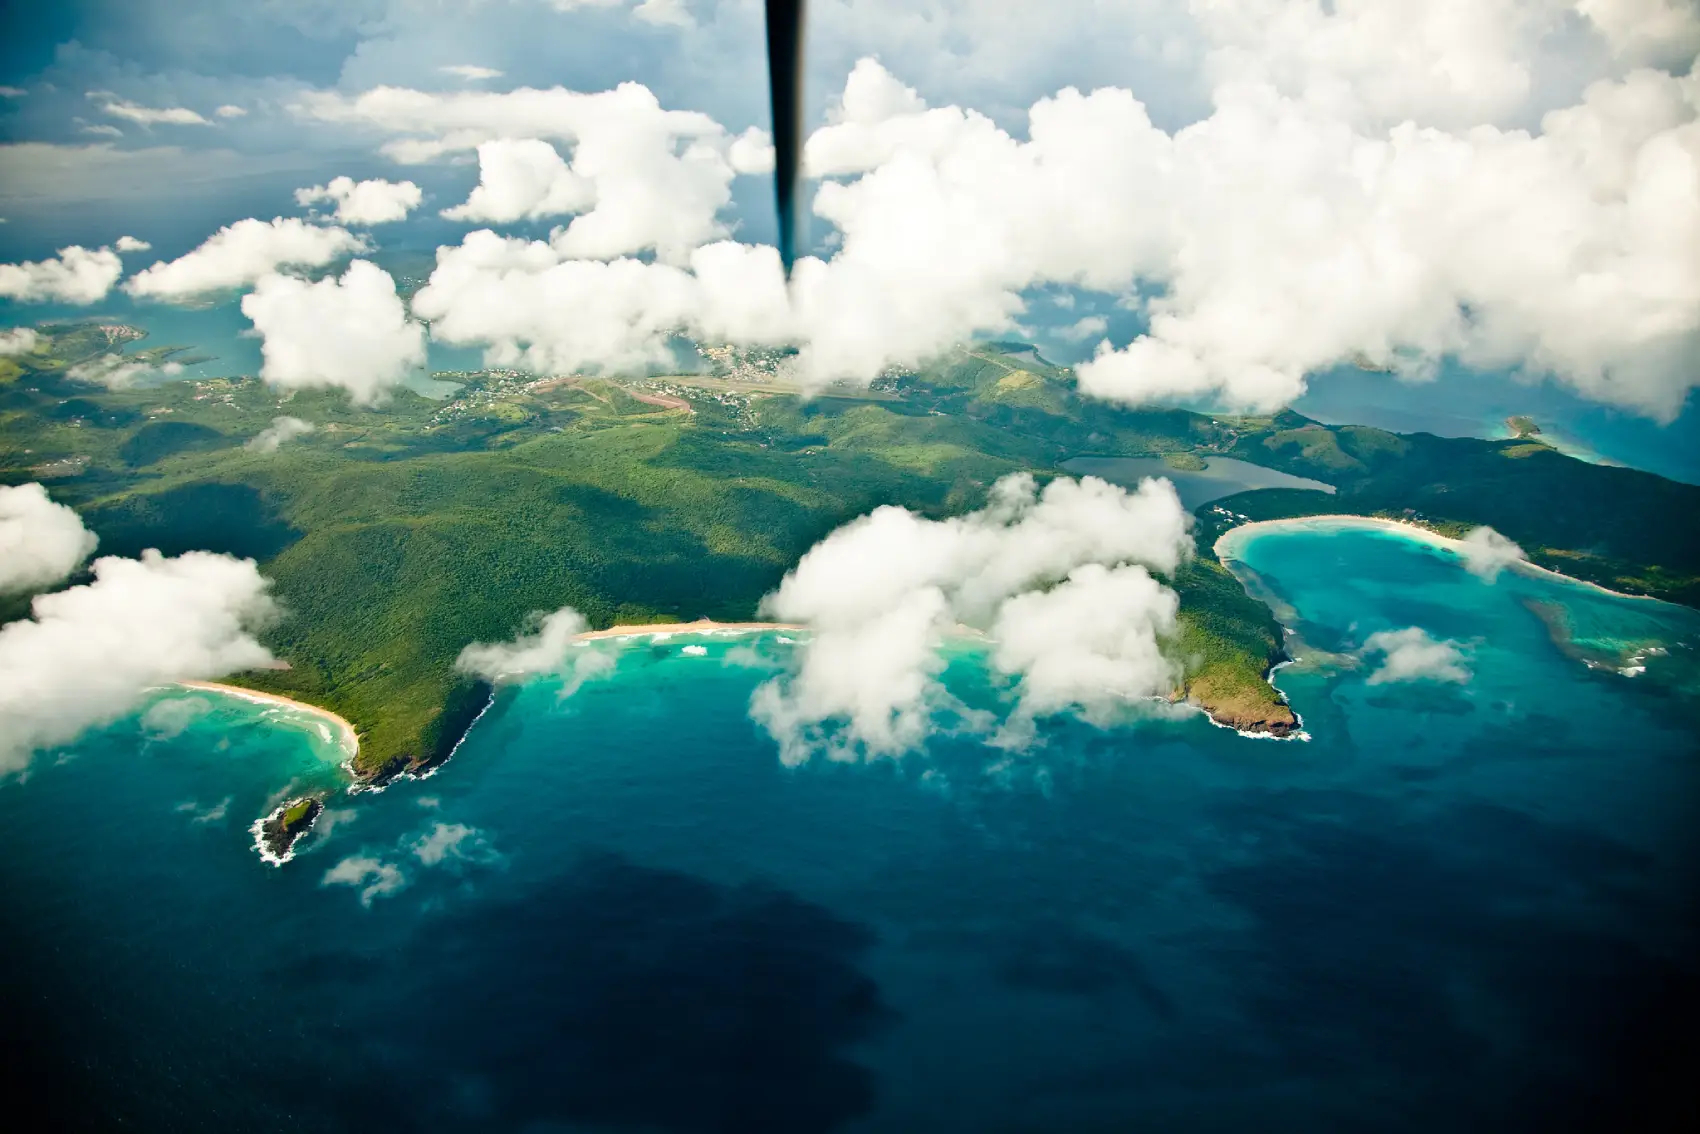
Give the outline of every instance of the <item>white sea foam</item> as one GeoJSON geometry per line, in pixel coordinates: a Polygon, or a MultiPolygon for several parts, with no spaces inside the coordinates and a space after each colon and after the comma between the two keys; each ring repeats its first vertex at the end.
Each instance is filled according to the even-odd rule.
{"type": "MultiPolygon", "coordinates": [[[[1296,728],[1283,735],[1267,732],[1260,732],[1238,729],[1231,725],[1219,722],[1200,706],[1192,706],[1202,713],[1212,726],[1233,731],[1239,736],[1249,739],[1291,741],[1309,741],[1313,738],[1304,728],[1303,716],[1288,704],[1293,713],[1296,728]]],[[[1296,664],[1299,658],[1287,658],[1273,665],[1266,676],[1266,681],[1279,692],[1275,679],[1277,672],[1285,667],[1296,664]]]]}
{"type": "MultiPolygon", "coordinates": [[[[486,704],[473,719],[458,739],[443,763],[453,759],[478,723],[496,703],[496,693],[493,689],[486,704]]],[[[417,778],[422,779],[428,778],[442,764],[438,764],[417,778]]]]}
{"type": "Polygon", "coordinates": [[[264,825],[275,818],[279,818],[286,809],[301,798],[297,796],[284,799],[270,812],[255,820],[249,829],[253,836],[255,849],[263,861],[278,868],[296,857],[296,848],[312,831],[323,811],[322,803],[318,814],[314,815],[305,829],[291,842],[289,847],[282,856],[274,855],[265,844],[264,833],[264,825]]]}

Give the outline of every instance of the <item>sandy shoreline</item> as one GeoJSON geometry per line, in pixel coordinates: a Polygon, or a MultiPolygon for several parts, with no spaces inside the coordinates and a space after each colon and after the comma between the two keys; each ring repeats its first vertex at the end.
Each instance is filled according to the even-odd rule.
{"type": "Polygon", "coordinates": [[[1389,530],[1408,538],[1461,553],[1462,542],[1412,523],[1376,517],[1347,514],[1320,514],[1316,515],[1250,522],[1231,528],[1219,537],[1212,547],[1219,557],[1226,556],[1232,558],[1231,541],[1278,529],[1316,527],[1339,528],[1357,527],[1380,530],[1389,530]]]}
{"type": "Polygon", "coordinates": [[[764,631],[805,631],[807,627],[800,624],[769,622],[724,622],[702,619],[693,622],[621,625],[577,635],[577,639],[583,641],[690,634],[736,633],[764,631]]]}
{"type": "Polygon", "coordinates": [[[351,758],[358,752],[358,735],[351,723],[330,710],[283,696],[217,682],[184,681],[176,683],[179,687],[219,693],[260,704],[289,709],[317,717],[330,723],[341,736],[341,744],[346,754],[351,758]]]}
{"type": "MultiPolygon", "coordinates": [[[[1379,517],[1344,514],[1326,514],[1252,522],[1232,528],[1219,537],[1213,546],[1218,558],[1235,558],[1230,541],[1281,528],[1348,528],[1355,527],[1386,531],[1453,552],[1461,558],[1465,558],[1463,541],[1446,536],[1412,523],[1379,517]]],[[[1629,594],[1543,567],[1525,559],[1510,563],[1506,569],[1556,580],[1622,599],[1655,602],[1661,601],[1650,596],[1629,594]]]]}

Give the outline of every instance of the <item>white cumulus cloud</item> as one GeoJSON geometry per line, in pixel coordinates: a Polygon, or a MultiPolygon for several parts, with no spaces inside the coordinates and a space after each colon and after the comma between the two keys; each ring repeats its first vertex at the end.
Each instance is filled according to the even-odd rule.
{"type": "Polygon", "coordinates": [[[693,27],[695,22],[686,0],[641,0],[634,8],[632,14],[637,20],[657,26],[681,28],[681,29],[693,27]]]}
{"type": "Polygon", "coordinates": [[[1361,134],[1307,106],[1252,86],[1221,92],[1217,114],[1157,145],[1169,164],[1152,234],[1166,246],[1164,261],[1140,272],[1168,288],[1153,304],[1150,330],[1123,350],[1107,349],[1080,371],[1083,389],[1132,402],[1207,396],[1248,408],[1272,408],[1302,392],[1306,373],[1354,357],[1416,371],[1447,355],[1481,368],[1511,367],[1556,376],[1588,396],[1663,417],[1674,414],[1695,377],[1683,361],[1700,348],[1700,83],[1646,70],[1589,89],[1583,104],[1547,114],[1538,133],[1482,127],[1458,134],[1400,125],[1383,134],[1361,134]]]}
{"type": "Polygon", "coordinates": [[[390,275],[369,262],[356,259],[340,278],[330,277],[314,282],[276,274],[261,278],[252,293],[242,298],[241,309],[262,336],[262,378],[273,386],[288,390],[316,387],[346,388],[355,404],[374,405],[425,362],[424,328],[407,314],[390,275]]]}
{"type": "Polygon", "coordinates": [[[1617,54],[1639,61],[1670,64],[1691,60],[1700,52],[1700,8],[1690,0],[1578,0],[1575,7],[1596,26],[1617,54]]]}
{"type": "Polygon", "coordinates": [[[695,25],[686,0],[546,0],[550,5],[561,12],[584,8],[597,8],[610,9],[630,6],[632,16],[637,20],[654,25],[687,28],[695,25]]]}
{"type": "Polygon", "coordinates": [[[373,225],[402,221],[422,200],[422,190],[411,181],[392,182],[381,179],[358,181],[346,176],[338,176],[326,184],[296,190],[295,195],[298,205],[307,206],[322,202],[335,203],[335,219],[344,223],[362,225],[373,225]]]}
{"type": "Polygon", "coordinates": [[[107,247],[92,250],[76,245],[60,248],[56,257],[37,261],[0,264],[0,298],[29,302],[57,301],[70,304],[87,305],[98,302],[106,296],[124,270],[117,252],[107,247]]]}
{"type": "Polygon", "coordinates": [[[508,642],[468,644],[455,661],[458,671],[495,683],[520,681],[543,675],[556,675],[563,681],[563,696],[572,693],[585,681],[610,670],[614,664],[611,658],[578,639],[590,628],[583,616],[570,606],[536,618],[533,627],[508,642]]]}
{"type": "Polygon", "coordinates": [[[1160,645],[1174,627],[1176,597],[1149,572],[1172,572],[1190,552],[1189,520],[1168,480],[1145,480],[1134,493],[1093,478],[1054,480],[1042,490],[1024,473],[999,480],[984,510],[937,521],[888,505],[844,526],[813,547],[761,606],[765,615],[809,624],[812,636],[798,647],[796,669],[757,688],[750,712],[780,743],[782,760],[795,764],[822,750],[835,757],[897,754],[920,745],[948,699],[938,676],[943,667],[939,646],[960,625],[991,632],[993,665],[1015,683],[1015,725],[1073,708],[1098,721],[1134,702],[1173,691],[1179,672],[1160,645]]]}
{"type": "Polygon", "coordinates": [[[140,722],[146,734],[152,739],[170,739],[180,735],[194,722],[213,710],[214,706],[207,698],[198,696],[169,696],[156,701],[142,714],[140,722]]]}
{"type": "Polygon", "coordinates": [[[728,161],[739,174],[760,175],[773,173],[777,157],[770,134],[758,127],[751,127],[732,141],[728,151],[728,161]]]}
{"type": "Polygon", "coordinates": [[[366,240],[340,227],[311,224],[299,218],[276,218],[268,222],[249,217],[224,227],[197,248],[171,262],[158,262],[126,282],[125,290],[137,297],[174,301],[194,298],[205,293],[247,286],[286,267],[317,268],[331,264],[346,255],[367,250],[366,240]]]}
{"type": "Polygon", "coordinates": [[[1081,318],[1074,323],[1056,332],[1063,338],[1077,342],[1102,338],[1108,327],[1107,317],[1100,315],[1088,315],[1081,318]]]}
{"type": "Polygon", "coordinates": [[[274,453],[286,442],[313,432],[316,428],[314,424],[300,418],[287,415],[281,415],[273,418],[272,423],[245,443],[245,448],[252,452],[265,453],[274,453]]]}
{"type": "Polygon", "coordinates": [[[1269,409],[1300,394],[1307,372],[1358,356],[1389,364],[1452,356],[1482,367],[1517,366],[1558,376],[1588,395],[1657,414],[1671,414],[1689,386],[1700,327],[1699,83],[1648,70],[1592,87],[1582,105],[1548,114],[1539,133],[1483,127],[1457,133],[1405,124],[1377,130],[1343,120],[1326,105],[1245,81],[1219,87],[1213,115],[1170,135],[1124,90],[1066,91],[1033,105],[1025,141],[958,107],[930,109],[876,64],[865,61],[850,75],[836,120],[810,138],[806,158],[823,182],[814,209],[838,229],[842,247],[830,261],[799,268],[800,304],[818,288],[826,308],[856,315],[803,326],[805,359],[827,374],[852,378],[976,333],[1011,327],[1027,287],[1052,282],[1123,295],[1138,283],[1161,285],[1146,335],[1079,368],[1083,390],[1129,402],[1214,397],[1235,406],[1269,409]]]}
{"type": "Polygon", "coordinates": [[[0,357],[10,357],[25,354],[34,350],[39,340],[37,332],[32,328],[25,327],[0,332],[0,357]]]}
{"type": "Polygon", "coordinates": [[[426,867],[464,863],[490,864],[500,857],[483,832],[466,824],[438,821],[426,832],[406,844],[409,851],[426,867]]]}
{"type": "Polygon", "coordinates": [[[150,243],[128,235],[119,236],[113,247],[120,253],[148,252],[152,247],[150,243]]]}
{"type": "Polygon", "coordinates": [[[1109,568],[1094,561],[1076,569],[1052,590],[1020,593],[1002,605],[991,628],[994,665],[1004,673],[1018,674],[1018,722],[1071,710],[1095,723],[1108,723],[1132,699],[1159,695],[1174,690],[1181,676],[1179,664],[1163,652],[1163,644],[1175,631],[1179,597],[1138,565],[1109,568]]]}
{"type": "Polygon", "coordinates": [[[1286,94],[1322,106],[1337,117],[1390,125],[1405,120],[1450,127],[1467,127],[1511,115],[1528,101],[1534,84],[1533,47],[1562,13],[1569,0],[1431,0],[1418,4],[1384,0],[1339,0],[1331,4],[1289,0],[1208,0],[1188,5],[1210,45],[1205,68],[1216,84],[1252,80],[1269,84],[1286,94]]]}
{"type": "Polygon", "coordinates": [[[57,584],[69,576],[95,549],[98,538],[84,526],[79,515],[70,507],[53,502],[41,483],[28,483],[17,486],[0,486],[0,594],[30,591],[57,584]]]}
{"type": "Polygon", "coordinates": [[[362,905],[369,908],[375,899],[398,893],[407,886],[407,878],[398,866],[369,855],[355,855],[343,859],[325,873],[320,886],[343,885],[357,888],[362,905]]]}
{"type": "MultiPolygon", "coordinates": [[[[438,263],[427,285],[413,297],[414,313],[431,322],[433,338],[447,343],[485,346],[490,365],[522,365],[547,373],[599,369],[632,370],[670,362],[669,335],[698,321],[706,306],[703,285],[695,274],[673,266],[624,258],[609,261],[566,258],[548,243],[500,237],[488,229],[470,232],[460,245],[438,249],[438,263]]],[[[776,253],[772,259],[770,302],[784,303],[776,253]]],[[[750,293],[722,292],[729,304],[743,305],[750,293]]]]}
{"type": "Polygon", "coordinates": [[[467,221],[503,223],[577,213],[594,205],[595,186],[574,174],[552,144],[538,139],[497,139],[478,145],[480,180],[465,203],[441,211],[446,219],[467,221]]]}
{"type": "MultiPolygon", "coordinates": [[[[558,142],[570,147],[570,171],[589,188],[586,204],[555,240],[566,255],[605,258],[652,250],[664,261],[680,262],[697,246],[725,236],[728,230],[717,214],[731,201],[730,183],[737,172],[729,155],[734,141],[721,125],[705,114],[664,109],[648,87],[627,82],[608,92],[582,93],[559,88],[441,94],[383,86],[354,97],[319,92],[302,100],[299,112],[322,120],[371,126],[399,136],[384,146],[385,152],[400,161],[421,162],[472,151],[496,140],[558,142]]],[[[455,211],[465,219],[495,218],[516,177],[535,181],[542,150],[509,148],[480,153],[483,194],[455,211]]]]}
{"type": "Polygon", "coordinates": [[[1380,661],[1366,681],[1371,685],[1425,680],[1441,682],[1464,683],[1470,679],[1466,656],[1459,642],[1436,639],[1421,627],[1408,627],[1403,629],[1378,631],[1367,638],[1361,653],[1366,658],[1380,657],[1380,661]]]}
{"type": "Polygon", "coordinates": [[[270,664],[273,656],[253,635],[275,616],[276,608],[253,561],[194,551],[170,559],[149,550],[139,559],[105,557],[93,561],[94,582],[34,598],[31,618],[0,627],[0,772],[21,773],[33,751],[71,742],[86,729],[113,722],[136,708],[149,688],[167,682],[213,678],[270,664]]]}
{"type": "Polygon", "coordinates": [[[1523,549],[1517,544],[1490,527],[1480,526],[1469,532],[1461,542],[1460,552],[1468,570],[1489,582],[1493,582],[1504,568],[1526,559],[1523,549]]]}
{"type": "Polygon", "coordinates": [[[222,822],[226,817],[234,796],[227,796],[214,803],[203,808],[195,801],[188,801],[178,805],[177,811],[190,815],[190,821],[199,824],[208,824],[222,822]]]}
{"type": "MultiPolygon", "coordinates": [[[[1128,90],[1062,91],[1031,106],[1024,136],[964,107],[931,107],[875,62],[862,60],[804,153],[820,184],[813,205],[836,251],[799,260],[789,294],[768,251],[720,239],[715,214],[733,167],[758,168],[757,145],[691,119],[689,144],[645,90],[616,103],[561,91],[447,98],[393,90],[321,104],[320,112],[435,136],[432,147],[476,147],[485,133],[579,136],[562,121],[603,122],[640,105],[652,131],[602,149],[633,182],[683,180],[667,146],[699,149],[717,170],[668,232],[651,208],[662,188],[610,198],[613,173],[589,165],[591,126],[571,162],[522,138],[480,152],[483,180],[457,217],[518,219],[574,204],[582,182],[593,182],[596,204],[544,245],[475,232],[446,249],[420,303],[449,342],[486,344],[491,361],[590,371],[666,363],[670,335],[798,345],[798,375],[809,384],[870,380],[891,364],[919,364],[959,340],[1015,329],[1032,287],[1065,286],[1143,302],[1150,326],[1122,349],[1101,339],[1098,356],[1078,369],[1084,392],[1128,403],[1198,399],[1265,411],[1301,394],[1308,373],[1359,358],[1415,376],[1452,357],[1470,366],[1554,376],[1589,397],[1664,418],[1676,412],[1694,381],[1700,334],[1700,78],[1643,70],[1592,85],[1578,104],[1549,112],[1535,130],[1425,126],[1351,113],[1316,91],[1254,76],[1220,83],[1211,115],[1171,133],[1128,90]],[[654,246],[661,262],[612,259],[605,268],[588,264],[654,246]]],[[[1087,320],[1074,332],[1099,338],[1106,325],[1087,320]]],[[[1448,5],[1462,28],[1474,17],[1448,5]]]]}
{"type": "Polygon", "coordinates": [[[165,124],[172,125],[192,125],[211,126],[212,122],[194,110],[182,107],[156,108],[121,99],[106,92],[89,92],[89,97],[99,103],[102,111],[108,115],[146,126],[165,124]]]}
{"type": "MultiPolygon", "coordinates": [[[[467,824],[437,821],[425,832],[412,838],[403,838],[394,849],[426,868],[444,868],[458,873],[466,867],[500,865],[502,858],[485,833],[467,824]]],[[[344,885],[357,889],[362,904],[369,907],[375,899],[398,893],[409,885],[410,879],[399,863],[389,861],[384,852],[375,854],[364,849],[360,854],[347,857],[331,868],[321,879],[321,886],[344,885]]]]}
{"type": "Polygon", "coordinates": [[[467,81],[479,81],[501,77],[503,72],[497,69],[471,64],[455,64],[439,67],[440,72],[454,75],[467,81]]]}
{"type": "Polygon", "coordinates": [[[168,360],[158,366],[117,353],[105,353],[70,367],[65,374],[71,379],[104,386],[110,389],[126,389],[148,380],[177,378],[184,372],[183,364],[168,360]]]}

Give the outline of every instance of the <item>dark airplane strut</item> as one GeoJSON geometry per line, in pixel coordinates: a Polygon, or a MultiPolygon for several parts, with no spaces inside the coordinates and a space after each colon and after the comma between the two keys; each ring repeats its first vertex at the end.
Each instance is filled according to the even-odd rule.
{"type": "Polygon", "coordinates": [[[787,280],[799,251],[801,224],[799,201],[801,184],[800,169],[801,155],[805,0],[766,0],[766,26],[775,164],[775,182],[778,228],[778,247],[787,280]]]}

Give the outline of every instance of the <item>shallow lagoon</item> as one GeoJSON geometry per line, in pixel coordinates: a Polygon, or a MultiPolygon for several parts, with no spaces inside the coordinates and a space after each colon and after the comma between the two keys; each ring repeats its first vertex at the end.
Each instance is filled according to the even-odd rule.
{"type": "MultiPolygon", "coordinates": [[[[260,725],[251,706],[221,701],[189,723],[121,724],[0,791],[0,871],[9,903],[3,1007],[29,1047],[6,1073],[95,1125],[123,1117],[132,1129],[912,1131],[1553,1128],[1652,1101],[1670,1064],[1660,1029],[1695,1006],[1696,707],[1679,680],[1693,622],[1688,612],[1641,603],[1635,624],[1615,622],[1609,596],[1535,578],[1480,583],[1444,553],[1384,533],[1303,531],[1260,536],[1237,553],[1296,610],[1310,657],[1279,675],[1315,740],[1246,740],[1194,716],[1103,731],[1057,722],[1037,750],[1013,757],[959,736],[901,764],[811,764],[789,771],[742,711],[779,636],[644,642],[624,648],[616,674],[565,699],[542,683],[505,694],[447,767],[428,780],[336,800],[292,864],[261,865],[244,828],[290,782],[329,783],[336,758],[304,730],[260,725]],[[1409,625],[1468,644],[1470,683],[1370,686],[1349,653],[1373,629],[1409,625]],[[1626,644],[1655,630],[1673,651],[1633,679],[1565,655],[1527,605],[1525,586],[1584,615],[1597,640],[1626,644]],[[323,884],[333,867],[359,882],[323,884]]],[[[953,679],[975,685],[973,654],[960,653],[953,679]]]]}

